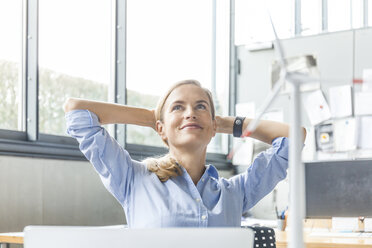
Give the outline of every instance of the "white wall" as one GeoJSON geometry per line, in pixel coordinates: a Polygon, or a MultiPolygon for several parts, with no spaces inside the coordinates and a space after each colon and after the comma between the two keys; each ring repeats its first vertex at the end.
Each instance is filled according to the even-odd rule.
{"type": "MultiPolygon", "coordinates": [[[[366,68],[372,68],[372,28],[353,30],[302,37],[283,40],[283,45],[286,57],[290,57],[308,54],[316,55],[321,79],[321,86],[327,99],[329,87],[340,85],[352,85],[352,78],[362,78],[362,71],[366,68]]],[[[237,56],[241,63],[240,73],[237,77],[238,92],[237,99],[238,103],[249,102],[255,102],[256,108],[260,106],[271,89],[271,63],[277,57],[273,50],[265,50],[252,52],[247,50],[244,46],[238,46],[237,56]]],[[[255,206],[251,211],[256,217],[265,218],[275,218],[273,199],[273,194],[271,193],[255,206]]],[[[275,101],[271,109],[283,109],[284,121],[288,123],[290,119],[289,112],[289,106],[290,96],[287,94],[283,94],[275,101]]],[[[277,191],[278,207],[281,208],[288,203],[288,182],[284,181],[278,186],[277,191]]],[[[305,127],[310,127],[310,123],[302,105],[302,122],[305,127]]],[[[315,146],[311,145],[310,152],[314,152],[315,146]]],[[[311,144],[315,142],[307,140],[306,143],[311,144]]],[[[308,138],[315,138],[308,134],[308,138]]]]}
{"type": "Polygon", "coordinates": [[[104,225],[125,224],[126,222],[123,209],[113,196],[105,189],[94,169],[88,162],[46,159],[22,157],[0,156],[0,232],[9,232],[22,231],[25,225],[104,225]]]}

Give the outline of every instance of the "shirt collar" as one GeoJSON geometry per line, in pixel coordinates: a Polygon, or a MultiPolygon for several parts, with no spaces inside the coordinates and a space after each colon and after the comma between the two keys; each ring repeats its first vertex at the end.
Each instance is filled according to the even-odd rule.
{"type": "MultiPolygon", "coordinates": [[[[218,180],[219,179],[219,175],[217,170],[213,165],[209,164],[210,165],[205,165],[206,169],[201,178],[204,178],[209,176],[218,180]]],[[[183,166],[179,165],[181,169],[184,172],[182,173],[187,173],[186,169],[183,166]]]]}
{"type": "Polygon", "coordinates": [[[210,176],[216,179],[219,179],[219,175],[217,169],[212,165],[210,164],[206,166],[206,173],[210,176]]]}

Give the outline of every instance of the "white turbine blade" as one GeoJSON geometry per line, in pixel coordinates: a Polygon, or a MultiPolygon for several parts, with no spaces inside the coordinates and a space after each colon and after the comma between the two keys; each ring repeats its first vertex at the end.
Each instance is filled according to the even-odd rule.
{"type": "MultiPolygon", "coordinates": [[[[276,46],[274,46],[274,47],[277,52],[279,56],[279,62],[283,70],[287,71],[287,64],[285,58],[284,50],[281,43],[280,39],[279,39],[274,25],[272,19],[269,9],[266,4],[265,5],[272,29],[274,34],[276,46]]],[[[266,3],[266,0],[265,2],[266,3]]]]}
{"type": "Polygon", "coordinates": [[[274,88],[266,98],[260,109],[259,114],[255,119],[251,121],[247,127],[243,132],[244,137],[248,136],[255,131],[259,122],[263,115],[267,110],[270,106],[271,104],[274,100],[276,96],[279,92],[285,81],[287,74],[284,70],[281,70],[280,77],[278,81],[275,84],[274,88]]]}

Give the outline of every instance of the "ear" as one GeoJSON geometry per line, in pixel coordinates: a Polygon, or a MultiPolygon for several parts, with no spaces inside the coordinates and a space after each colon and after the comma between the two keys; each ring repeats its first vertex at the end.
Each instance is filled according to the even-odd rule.
{"type": "Polygon", "coordinates": [[[160,137],[164,140],[166,139],[164,124],[159,120],[157,120],[156,125],[156,130],[160,137]]]}

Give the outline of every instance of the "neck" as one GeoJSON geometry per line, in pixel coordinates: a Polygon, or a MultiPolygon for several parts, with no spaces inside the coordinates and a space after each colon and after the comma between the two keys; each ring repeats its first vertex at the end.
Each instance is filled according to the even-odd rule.
{"type": "Polygon", "coordinates": [[[170,149],[170,153],[173,158],[183,167],[184,167],[190,176],[195,185],[196,185],[198,181],[199,181],[205,170],[206,152],[206,148],[192,151],[173,148],[174,149],[170,149]]]}

